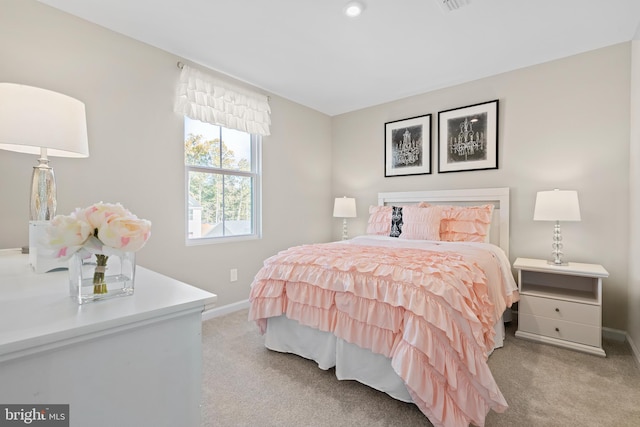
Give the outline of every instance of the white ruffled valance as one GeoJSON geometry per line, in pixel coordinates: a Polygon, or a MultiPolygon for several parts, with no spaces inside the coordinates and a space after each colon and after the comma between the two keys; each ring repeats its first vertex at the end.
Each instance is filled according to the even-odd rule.
{"type": "Polygon", "coordinates": [[[227,83],[196,69],[183,65],[180,80],[178,84],[174,111],[190,118],[232,129],[265,136],[270,134],[270,108],[267,96],[227,83]]]}

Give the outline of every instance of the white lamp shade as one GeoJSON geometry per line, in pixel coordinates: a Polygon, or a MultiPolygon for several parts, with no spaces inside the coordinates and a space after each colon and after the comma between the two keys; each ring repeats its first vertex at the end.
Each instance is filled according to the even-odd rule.
{"type": "Polygon", "coordinates": [[[581,219],[577,191],[557,190],[551,191],[541,191],[537,193],[534,214],[534,220],[539,221],[580,221],[581,219]]]}
{"type": "Polygon", "coordinates": [[[356,217],[356,209],[355,198],[341,197],[343,198],[335,198],[333,217],[348,218],[356,217]]]}
{"type": "Polygon", "coordinates": [[[70,157],[89,157],[85,107],[84,103],[66,95],[40,88],[12,83],[0,83],[0,149],[24,153],[40,154],[42,148],[46,148],[47,156],[70,157]]]}

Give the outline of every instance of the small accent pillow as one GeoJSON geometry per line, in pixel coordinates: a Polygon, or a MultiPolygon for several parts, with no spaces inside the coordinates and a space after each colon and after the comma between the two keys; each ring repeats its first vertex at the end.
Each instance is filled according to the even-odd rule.
{"type": "Polygon", "coordinates": [[[423,207],[415,206],[404,206],[402,214],[402,231],[399,237],[400,239],[415,240],[440,240],[440,232],[442,209],[440,206],[423,207]]]}
{"type": "Polygon", "coordinates": [[[399,207],[393,206],[392,209],[391,220],[390,237],[398,237],[401,235],[404,222],[403,221],[403,207],[399,207]]]}
{"type": "Polygon", "coordinates": [[[389,236],[391,229],[391,222],[392,206],[370,206],[369,211],[369,218],[367,226],[366,234],[371,235],[382,235],[389,236]]]}
{"type": "Polygon", "coordinates": [[[444,241],[461,242],[486,242],[489,236],[489,232],[493,213],[494,205],[490,204],[481,206],[451,206],[443,207],[442,214],[442,219],[440,225],[440,239],[444,241]]]}

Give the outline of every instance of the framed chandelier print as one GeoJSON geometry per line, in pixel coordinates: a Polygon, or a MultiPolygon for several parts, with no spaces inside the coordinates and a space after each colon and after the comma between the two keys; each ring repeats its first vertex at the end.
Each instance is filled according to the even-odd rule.
{"type": "Polygon", "coordinates": [[[498,169],[498,99],[489,102],[438,112],[438,173],[493,169],[498,169]]]}
{"type": "Polygon", "coordinates": [[[385,123],[385,177],[427,174],[431,174],[431,114],[385,123]]]}

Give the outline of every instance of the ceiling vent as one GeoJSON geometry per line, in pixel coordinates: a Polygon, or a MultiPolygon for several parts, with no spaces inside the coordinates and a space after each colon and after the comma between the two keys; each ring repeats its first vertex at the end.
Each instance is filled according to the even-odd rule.
{"type": "Polygon", "coordinates": [[[458,9],[461,8],[470,4],[470,0],[436,0],[441,8],[444,12],[450,12],[458,9]]]}

